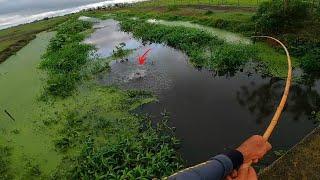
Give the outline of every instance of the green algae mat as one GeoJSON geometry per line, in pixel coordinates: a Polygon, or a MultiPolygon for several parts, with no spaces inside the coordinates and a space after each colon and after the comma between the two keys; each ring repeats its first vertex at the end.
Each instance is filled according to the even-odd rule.
{"type": "Polygon", "coordinates": [[[0,66],[0,82],[1,86],[0,91],[0,109],[1,133],[0,140],[2,149],[10,148],[10,154],[11,168],[14,168],[15,175],[22,177],[26,166],[31,167],[35,163],[34,160],[37,159],[36,164],[43,166],[43,171],[47,171],[57,165],[59,158],[58,154],[50,147],[51,137],[40,129],[37,129],[37,125],[40,113],[40,105],[38,100],[37,100],[40,95],[42,87],[42,79],[46,75],[36,68],[41,60],[41,56],[45,51],[50,39],[54,36],[54,32],[44,32],[37,35],[36,39],[32,41],[15,55],[10,58],[0,66]],[[9,113],[12,117],[12,118],[7,114],[9,113]]]}

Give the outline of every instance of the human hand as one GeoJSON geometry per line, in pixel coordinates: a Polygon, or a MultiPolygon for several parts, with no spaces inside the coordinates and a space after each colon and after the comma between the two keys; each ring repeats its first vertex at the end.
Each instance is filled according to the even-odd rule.
{"type": "Polygon", "coordinates": [[[230,175],[226,177],[226,180],[257,180],[257,175],[253,167],[249,166],[241,166],[238,171],[235,171],[230,175]]]}
{"type": "Polygon", "coordinates": [[[252,136],[241,144],[236,150],[240,151],[242,153],[244,160],[243,164],[248,163],[255,162],[255,163],[265,155],[272,147],[270,143],[261,136],[259,135],[256,135],[252,136]]]}

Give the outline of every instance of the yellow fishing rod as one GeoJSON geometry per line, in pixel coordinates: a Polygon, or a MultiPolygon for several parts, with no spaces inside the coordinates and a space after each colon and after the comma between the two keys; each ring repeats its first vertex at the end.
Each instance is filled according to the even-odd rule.
{"type": "MultiPolygon", "coordinates": [[[[288,50],[284,44],[279,40],[273,37],[269,36],[253,36],[250,38],[265,38],[270,39],[276,42],[282,46],[285,51],[287,58],[288,69],[286,82],[284,91],[280,102],[268,126],[263,135],[263,137],[267,142],[270,137],[274,129],[278,123],[281,115],[285,106],[286,102],[288,98],[289,93],[292,79],[292,64],[290,55],[288,50]]],[[[252,165],[252,161],[248,163],[242,165],[243,168],[246,168],[252,165]]]]}
{"type": "Polygon", "coordinates": [[[264,137],[267,141],[268,140],[277,124],[280,118],[282,112],[284,108],[288,97],[292,79],[292,67],[291,58],[289,52],[284,44],[279,40],[273,37],[269,36],[252,36],[252,38],[267,38],[273,40],[282,46],[286,53],[287,58],[288,68],[286,83],[284,91],[280,102],[272,119],[269,125],[265,131],[263,135],[263,139],[264,137]]]}

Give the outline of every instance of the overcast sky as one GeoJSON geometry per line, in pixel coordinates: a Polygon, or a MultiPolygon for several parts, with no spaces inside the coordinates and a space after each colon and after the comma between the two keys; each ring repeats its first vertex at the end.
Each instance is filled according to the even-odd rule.
{"type": "Polygon", "coordinates": [[[111,5],[117,3],[125,3],[123,2],[129,3],[137,1],[144,1],[142,0],[0,0],[0,29],[3,29],[21,24],[27,23],[42,19],[46,17],[52,17],[64,15],[66,14],[78,12],[83,9],[93,8],[101,6],[106,6],[111,5]]]}
{"type": "Polygon", "coordinates": [[[34,12],[42,12],[50,10],[55,10],[69,8],[77,6],[84,5],[92,3],[106,1],[104,0],[0,0],[0,15],[11,14],[17,13],[18,14],[31,14],[34,12]]]}

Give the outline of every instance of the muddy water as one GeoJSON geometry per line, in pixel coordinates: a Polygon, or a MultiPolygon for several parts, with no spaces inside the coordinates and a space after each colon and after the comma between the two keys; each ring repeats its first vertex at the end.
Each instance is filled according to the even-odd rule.
{"type": "MultiPolygon", "coordinates": [[[[183,141],[180,151],[189,164],[194,164],[206,160],[216,154],[235,147],[246,138],[253,134],[261,134],[268,124],[281,97],[284,85],[283,80],[266,77],[262,77],[254,72],[252,67],[248,66],[243,72],[238,72],[232,76],[218,76],[212,71],[195,69],[188,61],[188,57],[181,52],[169,47],[159,44],[143,44],[139,41],[134,39],[131,35],[120,31],[117,22],[112,20],[107,20],[100,23],[104,26],[98,29],[87,41],[97,45],[99,54],[103,56],[109,56],[116,45],[121,42],[126,42],[126,49],[136,49],[125,59],[111,62],[111,72],[101,74],[97,80],[102,84],[119,86],[125,89],[144,89],[153,91],[158,97],[159,101],[142,107],[140,111],[148,113],[155,120],[161,119],[161,112],[169,112],[171,119],[171,125],[176,127],[176,136],[183,141]],[[145,52],[148,48],[152,48],[145,65],[138,65],[137,57],[145,52]]],[[[280,123],[270,140],[275,150],[291,148],[317,125],[307,117],[319,104],[319,96],[320,84],[317,80],[313,85],[301,85],[294,83],[289,98],[288,106],[285,110],[280,123]]]]}

